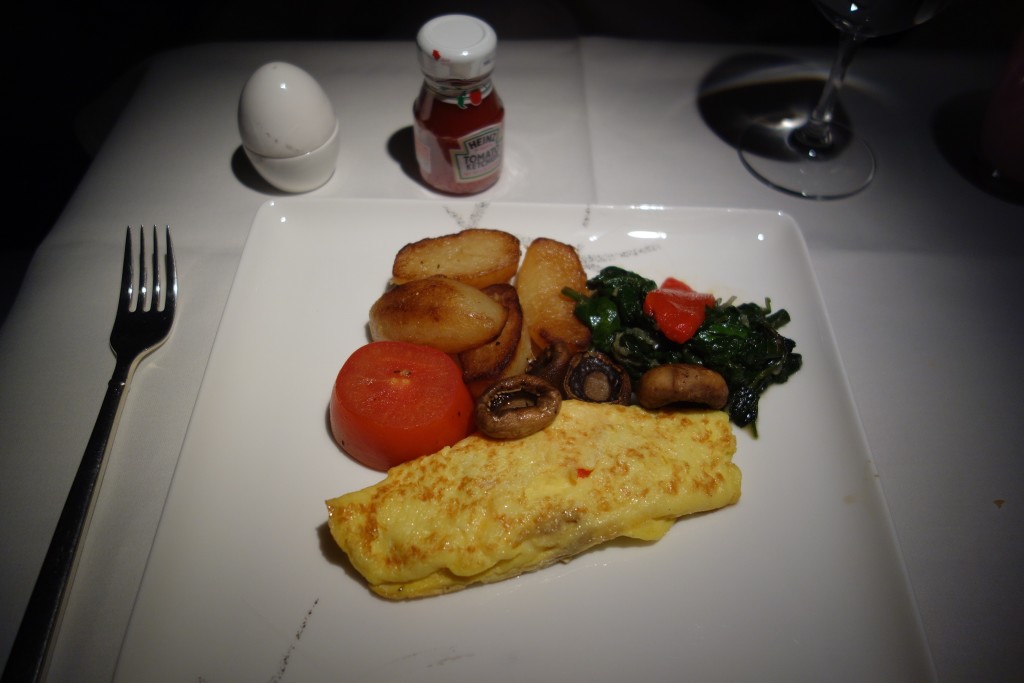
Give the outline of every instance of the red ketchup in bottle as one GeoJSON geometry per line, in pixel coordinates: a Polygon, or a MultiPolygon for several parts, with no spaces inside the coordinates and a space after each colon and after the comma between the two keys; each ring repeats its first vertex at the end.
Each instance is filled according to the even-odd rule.
{"type": "Polygon", "coordinates": [[[420,67],[425,78],[413,108],[416,157],[423,180],[432,187],[442,192],[461,195],[481,192],[496,183],[501,173],[504,124],[504,107],[491,81],[497,43],[496,34],[487,23],[468,15],[445,15],[428,21],[420,30],[417,38],[420,67]]]}

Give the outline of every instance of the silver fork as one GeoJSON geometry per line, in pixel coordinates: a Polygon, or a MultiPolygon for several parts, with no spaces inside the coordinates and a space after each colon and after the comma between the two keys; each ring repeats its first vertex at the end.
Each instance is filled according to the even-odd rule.
{"type": "Polygon", "coordinates": [[[112,434],[116,426],[131,379],[140,360],[163,343],[169,335],[174,319],[178,289],[177,277],[169,227],[166,228],[164,270],[161,274],[157,228],[153,226],[152,277],[148,277],[144,227],[139,229],[138,279],[134,278],[133,267],[132,229],[127,230],[120,294],[110,342],[116,358],[116,364],[97,419],[53,536],[3,673],[3,683],[41,680],[48,662],[51,649],[66,603],[68,588],[77,565],[79,543],[89,524],[95,498],[94,494],[101,481],[112,434]]]}

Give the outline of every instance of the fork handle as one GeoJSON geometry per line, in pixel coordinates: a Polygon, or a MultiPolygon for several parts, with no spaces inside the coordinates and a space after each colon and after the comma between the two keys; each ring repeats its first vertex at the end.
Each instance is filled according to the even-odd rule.
{"type": "Polygon", "coordinates": [[[79,544],[90,522],[95,500],[95,494],[103,475],[112,432],[120,416],[124,397],[135,363],[118,360],[103,400],[99,414],[65,503],[3,672],[2,683],[19,683],[42,680],[67,601],[69,586],[77,567],[79,544]]]}

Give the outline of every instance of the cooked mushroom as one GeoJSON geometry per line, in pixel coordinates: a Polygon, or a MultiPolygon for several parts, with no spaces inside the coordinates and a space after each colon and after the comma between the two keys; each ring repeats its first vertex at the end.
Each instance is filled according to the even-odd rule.
{"type": "Polygon", "coordinates": [[[528,373],[542,378],[555,387],[562,387],[572,353],[564,341],[555,341],[547,346],[537,358],[532,361],[528,369],[528,373]]]}
{"type": "Polygon", "coordinates": [[[627,373],[606,355],[600,352],[594,350],[576,354],[571,359],[563,384],[564,397],[594,402],[607,402],[628,405],[631,398],[632,388],[630,379],[627,373]]]}
{"type": "Polygon", "coordinates": [[[512,439],[525,437],[543,429],[553,422],[559,411],[562,399],[560,392],[543,378],[524,374],[509,377],[499,380],[480,396],[475,406],[475,418],[478,429],[488,436],[499,439],[512,439]]]}
{"type": "Polygon", "coordinates": [[[699,365],[678,363],[658,366],[644,373],[639,382],[637,390],[637,402],[646,409],[655,409],[674,403],[683,403],[705,405],[714,409],[721,409],[726,405],[729,395],[728,387],[724,379],[719,373],[699,365]]]}

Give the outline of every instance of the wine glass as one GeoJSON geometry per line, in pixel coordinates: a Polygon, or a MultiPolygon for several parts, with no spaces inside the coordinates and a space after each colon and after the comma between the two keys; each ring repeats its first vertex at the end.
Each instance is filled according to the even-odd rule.
{"type": "Polygon", "coordinates": [[[749,171],[773,188],[806,198],[825,199],[849,196],[865,188],[875,176],[875,158],[870,146],[850,129],[832,120],[847,69],[859,46],[868,38],[899,32],[929,20],[950,0],[812,0],[818,9],[840,32],[839,47],[821,95],[815,107],[804,117],[783,116],[767,117],[755,121],[741,135],[738,146],[740,158],[749,171]]]}

